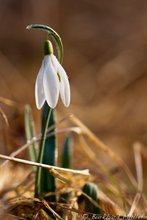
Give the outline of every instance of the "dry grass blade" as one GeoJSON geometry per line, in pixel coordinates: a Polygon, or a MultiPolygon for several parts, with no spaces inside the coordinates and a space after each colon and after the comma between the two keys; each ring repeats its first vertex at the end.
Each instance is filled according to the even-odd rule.
{"type": "Polygon", "coordinates": [[[61,170],[62,171],[69,172],[73,173],[78,174],[89,176],[90,174],[89,175],[89,171],[88,169],[84,170],[76,170],[63,168],[59,167],[53,166],[48,165],[35,162],[33,162],[26,160],[18,158],[16,158],[0,154],[0,158],[5,160],[9,160],[15,162],[25,164],[31,166],[41,167],[44,168],[48,169],[52,168],[59,171],[61,170]]]}
{"type": "Polygon", "coordinates": [[[50,168],[49,170],[52,175],[61,181],[61,182],[66,183],[70,185],[71,185],[71,179],[68,179],[55,170],[56,169],[50,168]]]}
{"type": "MultiPolygon", "coordinates": [[[[82,191],[81,190],[81,194],[85,196],[83,197],[86,197],[92,204],[98,208],[101,208],[99,204],[89,196],[85,193],[82,191]]],[[[104,211],[103,210],[103,212],[104,212],[104,211]]]]}
{"type": "Polygon", "coordinates": [[[143,171],[142,166],[141,151],[141,147],[140,143],[135,143],[134,145],[134,149],[135,163],[136,167],[137,179],[138,186],[137,187],[137,192],[136,194],[130,210],[128,216],[131,216],[134,212],[137,207],[137,206],[142,195],[143,187],[143,171]]]}
{"type": "Polygon", "coordinates": [[[75,191],[74,192],[78,190],[79,191],[85,184],[89,179],[90,176],[86,176],[85,174],[85,176],[78,174],[67,172],[62,171],[58,171],[54,169],[50,168],[52,169],[49,170],[52,175],[57,179],[60,180],[57,183],[57,187],[58,191],[59,191],[63,190],[66,194],[67,191],[73,191],[71,192],[75,191]]]}
{"type": "Polygon", "coordinates": [[[106,206],[108,209],[110,206],[111,212],[109,210],[109,214],[111,214],[112,211],[114,215],[114,213],[116,214],[120,213],[121,210],[120,209],[119,205],[115,202],[111,200],[108,196],[109,195],[106,195],[103,191],[99,189],[99,199],[101,202],[101,208],[105,210],[106,210],[106,206]],[[104,205],[104,209],[103,207],[104,205]]]}
{"type": "MultiPolygon", "coordinates": [[[[120,197],[123,205],[124,206],[126,201],[125,197],[120,187],[119,183],[115,177],[111,174],[109,170],[104,167],[102,163],[98,160],[96,155],[91,149],[88,145],[84,137],[81,134],[80,139],[82,142],[81,146],[85,145],[83,146],[85,147],[82,147],[82,149],[91,161],[91,162],[96,164],[96,165],[99,169],[103,175],[105,175],[106,178],[107,176],[107,180],[111,183],[109,184],[105,182],[105,187],[106,185],[108,190],[109,189],[116,197],[120,197]],[[84,143],[83,145],[83,140],[86,144],[86,146],[84,143]]],[[[119,205],[115,204],[116,207],[119,205]]]]}
{"type": "Polygon", "coordinates": [[[4,120],[7,127],[9,127],[9,124],[8,119],[5,113],[4,112],[0,106],[0,112],[4,120]]]}
{"type": "MultiPolygon", "coordinates": [[[[111,179],[112,175],[109,171],[109,170],[104,167],[102,163],[98,160],[97,161],[97,157],[96,155],[91,149],[83,136],[81,134],[80,138],[81,144],[82,142],[81,146],[85,145],[84,146],[82,149],[91,161],[94,162],[99,169],[99,171],[100,169],[102,173],[107,176],[109,180],[111,179]],[[86,144],[83,144],[84,143],[86,144]]],[[[112,182],[114,183],[114,177],[112,182]]],[[[117,191],[117,189],[114,190],[117,191]]],[[[115,181],[116,183],[116,180],[115,181]]]]}
{"type": "Polygon", "coordinates": [[[60,217],[50,206],[45,200],[42,200],[42,202],[46,208],[50,211],[51,211],[55,218],[59,220],[63,220],[64,219],[60,217]]]}
{"type": "Polygon", "coordinates": [[[136,166],[137,179],[138,185],[138,191],[142,192],[143,188],[143,175],[142,160],[141,151],[142,145],[141,147],[140,143],[135,143],[134,146],[135,164],[136,166]]]}
{"type": "Polygon", "coordinates": [[[73,115],[71,114],[70,114],[66,116],[61,119],[57,122],[55,122],[55,124],[51,126],[50,127],[49,129],[48,127],[47,133],[54,129],[56,127],[69,119],[71,119],[69,118],[73,115]]]}
{"type": "MultiPolygon", "coordinates": [[[[39,138],[34,138],[27,143],[20,147],[15,151],[10,154],[9,157],[15,157],[16,156],[20,153],[26,149],[31,145],[36,142],[40,140],[40,136],[39,138]]],[[[0,168],[2,168],[10,161],[8,160],[7,160],[1,164],[0,168]]]]}
{"type": "Polygon", "coordinates": [[[18,108],[18,103],[15,102],[9,99],[8,99],[1,97],[0,98],[0,103],[4,104],[8,106],[18,108]]]}
{"type": "Polygon", "coordinates": [[[137,188],[137,184],[136,180],[128,167],[121,158],[117,155],[106,145],[98,138],[97,138],[95,134],[86,127],[76,116],[72,115],[70,116],[70,120],[76,124],[76,125],[80,127],[83,133],[83,135],[91,141],[91,143],[95,145],[99,148],[115,161],[116,161],[124,171],[128,177],[134,187],[137,188]]]}
{"type": "MultiPolygon", "coordinates": [[[[17,150],[13,152],[8,156],[12,157],[15,157],[23,151],[25,150],[33,144],[40,141],[41,139],[41,134],[37,135],[39,136],[34,137],[25,144],[17,149],[17,150]]],[[[74,132],[78,134],[81,133],[81,129],[77,127],[68,127],[70,128],[60,129],[58,130],[57,128],[55,132],[51,132],[47,134],[47,138],[53,136],[55,134],[60,134],[70,132],[74,132]]],[[[4,167],[8,162],[9,161],[7,161],[3,162],[0,166],[0,167],[4,167]]],[[[47,132],[51,131],[50,130],[49,128],[47,132]]]]}

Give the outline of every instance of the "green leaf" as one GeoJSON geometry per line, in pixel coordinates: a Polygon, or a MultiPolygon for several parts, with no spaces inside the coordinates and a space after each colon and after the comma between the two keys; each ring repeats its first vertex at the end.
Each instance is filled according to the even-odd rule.
{"type": "MultiPolygon", "coordinates": [[[[64,143],[62,156],[61,167],[66,168],[71,168],[72,152],[72,140],[71,136],[67,136],[65,139],[64,143]]],[[[70,194],[68,193],[63,193],[65,194],[61,194],[60,199],[61,203],[62,202],[68,201],[68,200],[70,196],[70,194]]]]}
{"type": "Polygon", "coordinates": [[[71,136],[67,136],[65,140],[63,149],[62,158],[62,167],[65,168],[71,168],[72,153],[72,140],[71,136]]]}
{"type": "Polygon", "coordinates": [[[99,214],[101,214],[101,210],[93,203],[92,202],[93,201],[97,203],[98,199],[98,189],[97,185],[91,182],[89,182],[85,184],[83,188],[83,191],[88,197],[84,197],[85,209],[86,212],[94,213],[99,214]],[[93,200],[91,201],[90,201],[89,197],[90,198],[93,200]]]}
{"type": "MultiPolygon", "coordinates": [[[[55,124],[54,113],[54,111],[48,107],[47,103],[46,102],[43,109],[42,120],[42,134],[44,134],[44,135],[42,138],[40,151],[39,156],[39,163],[41,163],[51,165],[56,165],[56,139],[55,135],[50,136],[52,137],[46,138],[46,134],[43,132],[48,129],[45,129],[55,124]]],[[[36,197],[40,197],[42,194],[49,193],[54,193],[56,189],[55,180],[55,178],[51,175],[47,169],[42,168],[38,168],[37,171],[36,179],[35,194],[36,197]]],[[[50,196],[46,198],[46,200],[55,202],[56,199],[55,196],[50,196]]],[[[55,130],[53,129],[50,131],[52,132],[55,130]]]]}
{"type": "MultiPolygon", "coordinates": [[[[31,108],[29,105],[26,105],[24,111],[24,117],[25,131],[27,142],[28,142],[33,139],[32,138],[36,136],[35,129],[34,121],[33,118],[31,108]]],[[[28,149],[30,158],[32,162],[33,161],[36,162],[38,157],[38,150],[39,148],[38,143],[33,143],[35,144],[31,144],[28,149]]],[[[36,170],[36,167],[33,167],[34,170],[36,170]]]]}

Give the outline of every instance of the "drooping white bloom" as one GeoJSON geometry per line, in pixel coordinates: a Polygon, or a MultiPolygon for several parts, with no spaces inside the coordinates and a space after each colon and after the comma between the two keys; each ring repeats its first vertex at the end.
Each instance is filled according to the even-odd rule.
{"type": "Polygon", "coordinates": [[[38,109],[41,109],[45,102],[46,101],[48,105],[52,108],[56,108],[54,107],[56,106],[58,101],[59,95],[60,94],[63,104],[67,107],[69,106],[70,102],[70,87],[67,75],[65,71],[53,53],[50,54],[46,55],[45,54],[43,61],[36,80],[35,89],[35,93],[36,105],[38,109]]]}

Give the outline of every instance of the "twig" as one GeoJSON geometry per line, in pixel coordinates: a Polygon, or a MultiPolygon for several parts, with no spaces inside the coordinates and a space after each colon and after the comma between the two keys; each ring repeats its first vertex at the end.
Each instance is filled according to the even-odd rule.
{"type": "Polygon", "coordinates": [[[48,169],[52,168],[56,170],[68,172],[78,174],[89,176],[90,174],[89,175],[89,171],[88,169],[82,170],[76,170],[63,168],[49,165],[39,163],[26,160],[18,158],[16,158],[0,154],[0,158],[5,160],[9,160],[11,161],[20,163],[25,164],[31,166],[35,166],[44,168],[48,169]]]}

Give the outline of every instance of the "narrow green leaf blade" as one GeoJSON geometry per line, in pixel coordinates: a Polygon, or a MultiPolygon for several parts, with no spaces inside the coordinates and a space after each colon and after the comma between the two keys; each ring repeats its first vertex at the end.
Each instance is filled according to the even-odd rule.
{"type": "MultiPolygon", "coordinates": [[[[35,129],[34,121],[33,119],[31,107],[28,105],[26,105],[24,111],[24,117],[25,131],[27,142],[29,142],[32,138],[36,136],[35,129]]],[[[32,161],[36,162],[38,157],[38,150],[39,148],[38,143],[35,143],[30,146],[29,145],[28,151],[29,149],[29,154],[31,161],[32,161]]],[[[35,167],[32,169],[36,169],[35,167]]]]}
{"type": "Polygon", "coordinates": [[[62,158],[62,167],[65,168],[71,168],[72,154],[72,140],[71,136],[67,136],[65,140],[63,149],[62,158]]]}
{"type": "MultiPolygon", "coordinates": [[[[97,203],[98,201],[98,189],[97,185],[91,182],[89,182],[85,184],[83,188],[83,192],[95,202],[97,203]]],[[[101,214],[101,210],[91,202],[88,198],[84,197],[85,209],[86,212],[101,214]]]]}
{"type": "MultiPolygon", "coordinates": [[[[51,175],[47,169],[42,168],[38,168],[36,178],[36,183],[35,196],[38,197],[46,193],[54,193],[56,189],[55,180],[55,178],[51,175]]],[[[56,139],[55,135],[53,135],[50,137],[45,139],[44,149],[40,149],[39,158],[39,162],[45,164],[52,165],[56,165],[56,139]]],[[[49,112],[51,110],[49,120],[47,126],[47,128],[55,124],[55,120],[54,111],[50,109],[49,108],[46,102],[43,109],[42,120],[42,131],[44,131],[44,127],[46,126],[46,122],[49,112]]],[[[46,200],[55,202],[56,200],[55,196],[50,196],[46,198],[46,200]]],[[[55,130],[53,129],[50,131],[52,132],[55,130]]]]}
{"type": "MultiPolygon", "coordinates": [[[[65,139],[64,143],[62,156],[61,159],[61,166],[64,168],[71,168],[72,154],[72,140],[71,136],[67,136],[65,139]]],[[[60,199],[61,202],[65,202],[68,201],[68,200],[70,196],[70,194],[68,193],[63,193],[65,194],[61,194],[60,199]]]]}

